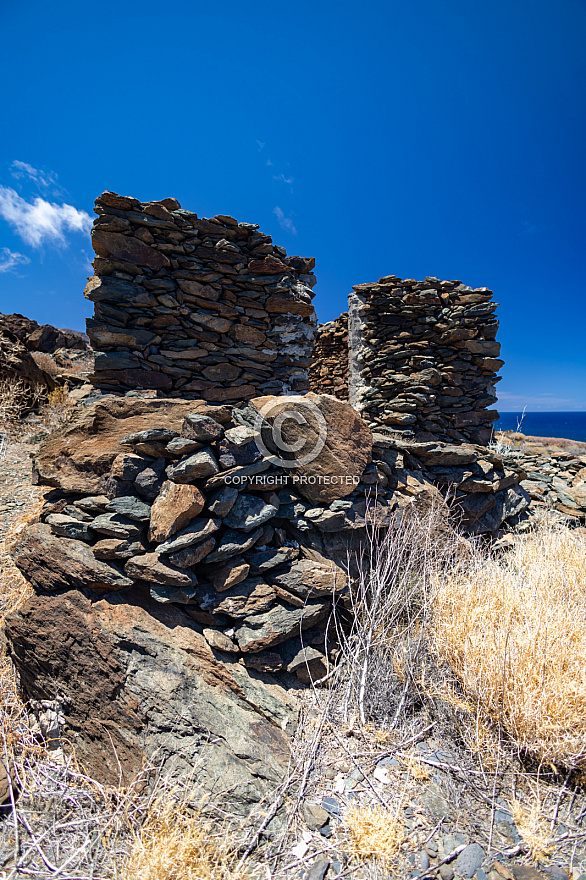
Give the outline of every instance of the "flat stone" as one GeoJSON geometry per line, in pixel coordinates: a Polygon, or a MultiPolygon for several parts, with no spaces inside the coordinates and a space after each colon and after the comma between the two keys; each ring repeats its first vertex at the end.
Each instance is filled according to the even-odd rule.
{"type": "Polygon", "coordinates": [[[311,646],[305,646],[297,653],[293,659],[287,666],[287,671],[295,675],[302,683],[309,684],[322,678],[327,674],[327,664],[325,656],[315,648],[311,646]]]}
{"type": "Polygon", "coordinates": [[[238,496],[238,490],[235,486],[225,485],[211,497],[208,503],[208,510],[215,516],[222,518],[226,516],[231,510],[238,496]]]}
{"type": "Polygon", "coordinates": [[[216,569],[212,578],[212,583],[215,589],[221,592],[229,589],[235,586],[246,578],[250,569],[250,565],[245,561],[243,557],[238,556],[232,558],[225,564],[216,569]]]}
{"type": "Polygon", "coordinates": [[[151,506],[133,496],[121,496],[115,498],[108,502],[106,506],[107,511],[119,514],[134,522],[141,523],[145,523],[149,521],[151,514],[151,506]]]}
{"type": "Polygon", "coordinates": [[[257,433],[254,429],[241,425],[225,430],[225,439],[230,443],[238,447],[241,447],[247,445],[255,440],[257,433]]]}
{"type": "Polygon", "coordinates": [[[203,635],[210,647],[214,649],[228,653],[238,653],[239,651],[238,646],[226,635],[222,631],[208,628],[203,628],[203,635]]]}
{"type": "Polygon", "coordinates": [[[202,519],[193,519],[188,526],[183,529],[173,537],[157,546],[155,550],[155,554],[169,554],[176,553],[199,543],[218,530],[221,521],[214,519],[202,519]]]}
{"type": "Polygon", "coordinates": [[[302,807],[303,817],[309,829],[313,831],[317,831],[329,821],[329,813],[317,804],[313,804],[307,801],[304,801],[302,807]]]}
{"type": "Polygon", "coordinates": [[[197,579],[193,573],[179,570],[160,559],[159,555],[155,553],[148,553],[141,556],[134,557],[125,563],[125,571],[128,576],[140,580],[148,581],[165,586],[189,587],[197,585],[197,579]]]}
{"type": "Polygon", "coordinates": [[[172,603],[189,605],[193,600],[196,592],[194,586],[177,587],[161,585],[154,583],[149,586],[150,597],[162,604],[167,604],[172,603]]]}
{"type": "Polygon", "coordinates": [[[210,554],[217,544],[215,538],[209,538],[201,543],[186,548],[169,556],[169,562],[174,565],[180,568],[189,568],[204,560],[206,556],[210,554]]]}
{"type": "Polygon", "coordinates": [[[206,561],[209,563],[214,562],[222,562],[234,556],[244,553],[254,545],[264,534],[264,529],[260,528],[249,534],[239,531],[230,529],[224,533],[216,551],[214,551],[206,561]]]}
{"type": "Polygon", "coordinates": [[[171,536],[183,528],[202,511],[205,504],[205,498],[199,489],[195,486],[165,481],[162,486],[160,493],[152,507],[149,534],[149,540],[158,543],[165,541],[171,536]]]}
{"type": "Polygon", "coordinates": [[[110,472],[113,477],[123,481],[134,481],[138,475],[144,468],[148,466],[148,460],[141,456],[131,453],[120,453],[113,461],[110,472]]]}
{"type": "Polygon", "coordinates": [[[247,532],[251,531],[263,524],[273,517],[277,511],[276,507],[263,501],[259,496],[243,493],[238,497],[229,513],[224,517],[224,521],[229,527],[247,532]]]}
{"type": "Polygon", "coordinates": [[[328,603],[309,602],[302,608],[289,609],[281,605],[277,605],[267,612],[249,617],[246,621],[236,632],[236,639],[240,648],[244,652],[254,653],[288,640],[302,630],[308,629],[318,624],[326,617],[329,607],[328,603]]]}
{"type": "Polygon", "coordinates": [[[189,413],[184,420],[182,430],[182,437],[188,439],[206,443],[212,442],[222,437],[224,433],[224,429],[219,423],[209,416],[198,413],[189,413]]]}
{"type": "Polygon", "coordinates": [[[198,589],[196,596],[200,608],[213,614],[225,614],[236,619],[243,619],[255,614],[263,613],[271,607],[276,597],[274,589],[265,583],[260,578],[244,580],[235,586],[222,592],[216,591],[213,587],[209,588],[202,586],[198,589]]]}
{"type": "Polygon", "coordinates": [[[181,456],[188,455],[203,448],[205,444],[200,442],[182,437],[176,437],[168,443],[165,448],[169,454],[181,456]]]}
{"type": "Polygon", "coordinates": [[[87,523],[81,521],[76,518],[62,514],[53,513],[47,516],[45,521],[50,527],[53,534],[61,537],[88,542],[92,540],[93,534],[87,523]]]}
{"type": "Polygon", "coordinates": [[[178,432],[171,429],[163,428],[152,428],[129,434],[124,437],[119,441],[120,445],[129,445],[133,446],[138,444],[161,443],[165,444],[178,436],[178,432]]]}
{"type": "Polygon", "coordinates": [[[143,526],[117,513],[112,512],[99,515],[90,524],[94,531],[109,537],[128,539],[136,539],[143,533],[143,526]]]}
{"type": "Polygon", "coordinates": [[[264,551],[257,551],[248,555],[247,559],[252,569],[262,573],[285,563],[292,561],[298,557],[299,551],[293,547],[285,546],[277,549],[272,548],[264,551]]]}
{"type": "Polygon", "coordinates": [[[312,559],[303,558],[293,562],[287,571],[277,573],[271,572],[268,576],[271,582],[303,598],[311,596],[316,597],[332,596],[336,592],[340,592],[346,588],[348,581],[347,577],[343,570],[332,561],[320,563],[312,559]]]}
{"type": "Polygon", "coordinates": [[[218,464],[211,450],[209,448],[197,452],[187,458],[183,459],[167,468],[166,473],[170,480],[180,483],[188,483],[194,480],[211,476],[217,474],[219,470],[218,464]]]}
{"type": "Polygon", "coordinates": [[[126,236],[119,233],[102,231],[94,228],[92,236],[92,242],[97,255],[105,258],[112,257],[129,263],[147,267],[155,271],[170,265],[169,259],[160,251],[154,249],[131,236],[126,236]]]}
{"type": "Polygon", "coordinates": [[[37,589],[51,591],[83,587],[101,591],[110,591],[133,585],[132,581],[115,568],[95,558],[90,547],[85,543],[75,540],[66,540],[53,534],[49,526],[40,522],[32,525],[25,531],[16,548],[14,556],[15,563],[26,579],[37,589]]]}
{"type": "Polygon", "coordinates": [[[145,546],[139,541],[135,541],[116,538],[106,538],[93,545],[91,549],[96,559],[105,560],[115,559],[125,560],[137,555],[143,555],[146,551],[145,546]]]}

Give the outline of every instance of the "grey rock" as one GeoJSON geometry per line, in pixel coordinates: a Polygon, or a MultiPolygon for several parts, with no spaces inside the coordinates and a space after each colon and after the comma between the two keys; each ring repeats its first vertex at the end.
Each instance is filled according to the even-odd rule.
{"type": "Polygon", "coordinates": [[[210,512],[215,516],[223,518],[230,512],[238,496],[238,490],[235,486],[225,485],[211,497],[207,505],[210,512]]]}
{"type": "Polygon", "coordinates": [[[179,604],[191,604],[195,595],[195,587],[180,587],[164,586],[157,584],[151,584],[149,590],[151,598],[162,604],[174,603],[179,604]]]}
{"type": "Polygon", "coordinates": [[[238,447],[244,446],[255,440],[257,433],[254,429],[247,426],[239,425],[239,426],[232,428],[226,430],[224,435],[226,440],[230,443],[238,447]]]}
{"type": "Polygon", "coordinates": [[[135,522],[117,513],[104,513],[92,520],[91,527],[94,531],[109,537],[126,539],[130,540],[139,538],[143,531],[143,527],[135,522]]]}
{"type": "Polygon", "coordinates": [[[229,530],[224,533],[216,550],[207,558],[206,562],[210,563],[215,562],[222,562],[234,556],[240,555],[250,549],[263,536],[264,528],[260,528],[249,534],[235,530],[229,530]]]}
{"type": "Polygon", "coordinates": [[[149,521],[151,513],[151,506],[133,496],[121,496],[110,500],[106,506],[106,510],[112,512],[120,514],[135,522],[141,523],[145,523],[149,521]]]}
{"type": "Polygon", "coordinates": [[[279,604],[264,613],[248,617],[243,625],[236,630],[236,639],[241,650],[254,653],[287,640],[302,630],[308,629],[323,621],[327,615],[329,608],[328,603],[309,602],[302,608],[288,608],[279,604]]]}
{"type": "Polygon", "coordinates": [[[458,856],[455,863],[455,871],[465,878],[472,878],[481,866],[485,856],[484,849],[478,844],[469,844],[458,856]]]}
{"type": "Polygon", "coordinates": [[[252,569],[262,573],[285,563],[292,561],[298,557],[299,551],[295,548],[285,546],[277,549],[269,549],[248,554],[247,559],[252,569]]]}
{"type": "Polygon", "coordinates": [[[229,513],[224,517],[224,521],[229,527],[247,532],[249,532],[262,525],[274,516],[276,512],[276,507],[263,501],[263,499],[255,495],[245,494],[240,494],[229,513]]]}
{"type": "Polygon", "coordinates": [[[211,648],[228,653],[238,653],[239,651],[238,647],[226,634],[221,631],[216,629],[204,628],[203,633],[204,637],[211,648]]]}
{"type": "Polygon", "coordinates": [[[455,876],[453,868],[447,864],[443,865],[439,868],[439,875],[441,878],[441,880],[453,880],[454,876],[455,876]]]}
{"type": "Polygon", "coordinates": [[[190,456],[177,462],[178,463],[169,466],[166,471],[168,478],[174,482],[185,483],[217,474],[219,470],[218,464],[211,450],[207,448],[197,452],[190,456]]]}
{"type": "Polygon", "coordinates": [[[180,568],[188,568],[193,566],[204,560],[207,555],[212,552],[216,545],[215,539],[211,537],[201,543],[191,546],[169,556],[169,563],[180,568]]]}
{"type": "Polygon", "coordinates": [[[154,428],[127,435],[120,441],[120,445],[128,445],[132,446],[142,444],[155,442],[162,443],[167,443],[178,436],[178,432],[165,428],[154,428]]]}
{"type": "Polygon", "coordinates": [[[190,524],[180,531],[175,535],[155,548],[155,554],[169,554],[176,553],[197,544],[207,538],[218,530],[220,524],[220,520],[210,519],[196,519],[191,520],[190,524]]]}
{"type": "Polygon", "coordinates": [[[61,537],[89,542],[92,540],[93,534],[87,523],[81,521],[76,518],[62,514],[49,514],[46,518],[46,522],[50,527],[53,534],[61,537]]]}
{"type": "Polygon", "coordinates": [[[295,674],[299,681],[308,684],[323,678],[327,673],[327,666],[326,659],[322,652],[311,646],[305,646],[297,653],[293,659],[287,666],[287,672],[295,674]]]}
{"type": "Polygon", "coordinates": [[[105,510],[105,507],[109,500],[107,496],[103,495],[97,496],[90,496],[78,499],[73,502],[74,506],[78,507],[81,511],[86,511],[90,514],[98,515],[105,510]]]}
{"type": "Polygon", "coordinates": [[[176,437],[165,446],[167,452],[173,455],[188,455],[203,448],[205,444],[197,441],[181,437],[176,437]]]}
{"type": "Polygon", "coordinates": [[[304,880],[323,880],[330,865],[329,859],[322,857],[318,857],[314,863],[304,875],[304,880]]]}
{"type": "Polygon", "coordinates": [[[325,797],[322,801],[321,807],[331,816],[335,818],[340,817],[341,813],[341,806],[338,800],[332,797],[325,797]]]}
{"type": "Polygon", "coordinates": [[[224,433],[223,427],[211,417],[195,413],[186,415],[183,423],[182,432],[182,436],[187,439],[195,440],[201,442],[208,443],[220,439],[224,433]]]}
{"type": "Polygon", "coordinates": [[[424,850],[419,853],[419,866],[421,870],[426,871],[430,868],[430,859],[428,853],[424,850]]]}
{"type": "Polygon", "coordinates": [[[272,606],[276,597],[275,590],[259,578],[252,578],[244,580],[227,590],[219,592],[209,585],[201,586],[197,589],[196,597],[200,608],[213,614],[221,613],[238,620],[247,618],[253,615],[265,612],[272,606]]]}

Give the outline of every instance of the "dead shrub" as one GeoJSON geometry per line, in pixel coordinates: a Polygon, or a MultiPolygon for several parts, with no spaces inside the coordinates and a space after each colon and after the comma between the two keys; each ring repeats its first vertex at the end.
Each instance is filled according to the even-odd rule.
{"type": "Polygon", "coordinates": [[[400,850],[401,844],[405,839],[405,830],[398,818],[397,814],[379,807],[372,807],[356,806],[347,811],[344,817],[344,824],[349,832],[347,849],[349,854],[361,860],[370,859],[386,864],[394,859],[400,850]]]}

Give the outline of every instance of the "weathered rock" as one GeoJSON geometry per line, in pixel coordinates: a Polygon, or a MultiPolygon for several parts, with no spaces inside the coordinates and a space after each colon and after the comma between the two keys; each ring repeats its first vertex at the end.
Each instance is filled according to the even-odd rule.
{"type": "Polygon", "coordinates": [[[250,549],[263,535],[263,528],[259,528],[251,533],[247,533],[235,530],[230,530],[226,531],[220,541],[216,550],[207,558],[206,562],[223,562],[231,557],[239,555],[250,549]]]}
{"type": "Polygon", "coordinates": [[[106,513],[98,516],[91,522],[90,526],[93,531],[113,538],[130,539],[137,539],[142,534],[144,530],[143,526],[117,513],[106,513]]]}
{"type": "Polygon", "coordinates": [[[217,462],[210,448],[196,452],[187,458],[181,460],[175,464],[169,466],[166,472],[170,480],[180,483],[186,483],[217,474],[219,469],[217,462]]]}
{"type": "Polygon", "coordinates": [[[262,525],[274,516],[277,511],[275,506],[265,503],[260,497],[244,493],[239,495],[228,514],[223,518],[226,525],[232,528],[244,531],[249,532],[262,525]]]}
{"type": "Polygon", "coordinates": [[[336,592],[340,592],[346,588],[348,581],[347,575],[334,561],[319,563],[312,559],[301,559],[293,562],[287,570],[280,572],[271,571],[266,574],[271,582],[303,598],[332,596],[336,592]]]}
{"type": "Polygon", "coordinates": [[[156,547],[156,554],[168,554],[177,553],[191,547],[207,538],[219,529],[220,521],[215,519],[202,519],[193,519],[189,525],[173,536],[166,541],[156,547]]]}
{"type": "Polygon", "coordinates": [[[54,513],[47,516],[45,521],[50,527],[53,534],[63,537],[87,542],[91,541],[93,534],[86,523],[67,515],[54,513]]]}
{"type": "Polygon", "coordinates": [[[42,445],[34,461],[34,473],[37,483],[60,488],[64,491],[94,495],[100,494],[100,475],[109,471],[115,459],[120,453],[120,441],[128,434],[148,429],[154,422],[179,433],[184,416],[193,407],[193,402],[154,399],[104,397],[83,407],[59,430],[42,445]]]}
{"type": "Polygon", "coordinates": [[[271,426],[271,431],[264,430],[262,434],[264,442],[280,463],[297,476],[295,487],[301,495],[314,503],[328,504],[351,493],[372,456],[372,433],[350,405],[328,395],[319,395],[312,392],[301,397],[264,397],[252,399],[251,404],[271,426]],[[288,451],[284,446],[297,451],[288,451]]]}
{"type": "Polygon", "coordinates": [[[226,635],[221,631],[214,629],[204,628],[203,633],[204,637],[211,648],[229,653],[238,653],[239,650],[237,645],[226,635]]]}
{"type": "Polygon", "coordinates": [[[148,553],[141,556],[136,556],[127,561],[124,568],[127,575],[132,578],[151,582],[165,586],[182,587],[196,586],[197,582],[196,576],[192,573],[176,568],[165,561],[156,553],[148,553]]]}
{"type": "Polygon", "coordinates": [[[203,560],[212,552],[216,545],[216,540],[213,538],[209,538],[200,543],[188,547],[169,556],[169,562],[174,565],[180,568],[188,568],[197,564],[203,560]]]}
{"type": "Polygon", "coordinates": [[[285,641],[302,630],[311,628],[324,620],[328,612],[328,603],[309,602],[302,608],[289,609],[282,605],[277,605],[267,612],[249,617],[236,631],[236,639],[240,648],[244,652],[254,653],[285,641]]]}
{"type": "Polygon", "coordinates": [[[125,560],[137,555],[141,555],[146,552],[146,548],[141,542],[116,538],[108,538],[99,541],[92,546],[92,551],[96,559],[105,560],[115,559],[125,560]]]}
{"type": "Polygon", "coordinates": [[[119,514],[134,522],[141,523],[145,523],[149,521],[151,514],[151,506],[132,496],[121,496],[113,499],[107,503],[106,508],[107,511],[119,514]]]}
{"type": "Polygon", "coordinates": [[[244,619],[252,615],[263,613],[271,607],[276,597],[275,590],[259,578],[250,578],[227,590],[219,592],[213,588],[202,586],[197,590],[196,595],[199,606],[205,611],[224,614],[236,619],[244,619]]]}
{"type": "Polygon", "coordinates": [[[172,605],[161,605],[135,593],[127,605],[123,595],[111,595],[110,600],[91,603],[77,591],[54,597],[34,597],[7,620],[6,630],[10,654],[17,667],[27,698],[63,700],[66,721],[64,743],[75,742],[76,757],[88,774],[106,784],[128,784],[154,756],[164,772],[176,778],[195,780],[200,791],[211,792],[215,803],[243,815],[282,780],[289,761],[288,735],[296,725],[297,709],[291,698],[277,685],[268,686],[250,677],[242,665],[217,662],[205,639],[184,614],[172,605]]]}
{"type": "Polygon", "coordinates": [[[24,533],[15,551],[15,563],[28,581],[37,589],[51,592],[84,587],[102,592],[120,589],[131,585],[132,581],[115,568],[95,558],[90,548],[84,543],[74,540],[65,540],[54,535],[48,525],[39,523],[31,525],[24,533]]]}
{"type": "Polygon", "coordinates": [[[211,417],[202,414],[194,413],[189,413],[184,420],[182,428],[182,437],[200,442],[207,443],[220,439],[223,435],[224,431],[223,427],[211,417]]]}
{"type": "Polygon", "coordinates": [[[322,653],[315,648],[310,646],[303,647],[287,665],[287,671],[294,674],[303,683],[310,684],[324,677],[328,672],[326,659],[322,653]]]}
{"type": "Polygon", "coordinates": [[[215,516],[223,518],[230,512],[238,496],[238,490],[235,486],[225,485],[212,496],[208,504],[209,511],[215,516]]]}
{"type": "Polygon", "coordinates": [[[201,512],[205,504],[205,498],[199,489],[194,486],[165,481],[151,511],[149,534],[149,540],[159,543],[164,541],[188,524],[195,517],[201,512]]]}
{"type": "Polygon", "coordinates": [[[227,590],[244,580],[247,576],[250,570],[250,566],[240,555],[232,558],[226,563],[215,569],[212,579],[212,585],[216,590],[221,591],[227,590]]]}

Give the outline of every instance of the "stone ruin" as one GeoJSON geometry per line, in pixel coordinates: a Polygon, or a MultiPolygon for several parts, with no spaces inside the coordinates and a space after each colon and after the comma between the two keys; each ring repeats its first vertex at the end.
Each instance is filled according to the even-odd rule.
{"type": "Polygon", "coordinates": [[[309,391],[308,377],[316,326],[312,288],[316,282],[313,258],[290,257],[254,224],[240,222],[224,214],[208,220],[182,208],[176,199],[142,203],[136,199],[105,191],[96,201],[97,218],[92,233],[95,275],[90,279],[84,295],[94,303],[94,318],[87,321],[87,331],[96,356],[92,382],[101,390],[119,393],[140,388],[157,390],[170,397],[203,398],[212,401],[244,401],[256,395],[309,391]]]}
{"type": "Polygon", "coordinates": [[[244,815],[278,783],[287,767],[289,738],[298,720],[295,690],[325,679],[336,662],[340,616],[347,615],[359,551],[373,532],[434,510],[442,530],[455,518],[468,535],[492,534],[523,519],[529,500],[517,473],[495,452],[474,442],[484,438],[497,366],[491,293],[429,278],[419,284],[389,276],[374,285],[358,285],[351,296],[349,313],[320,328],[309,380],[319,393],[307,392],[315,325],[311,294],[313,261],[287,255],[253,227],[223,215],[202,221],[170,199],[147,203],[105,192],[98,200],[94,242],[98,254],[87,292],[97,308],[87,330],[97,350],[94,384],[107,393],[86,401],[70,422],[44,444],[34,462],[37,483],[50,487],[38,522],[25,530],[14,558],[36,594],[6,622],[7,643],[28,698],[58,700],[66,721],[66,734],[83,764],[100,780],[131,779],[154,753],[171,773],[188,775],[199,761],[198,784],[244,815]],[[306,461],[290,451],[306,446],[313,451],[306,461]]]}
{"type": "Polygon", "coordinates": [[[496,374],[504,362],[498,359],[500,345],[495,339],[499,321],[493,316],[498,305],[492,301],[492,291],[485,288],[473,289],[457,281],[443,281],[431,276],[420,282],[386,275],[376,283],[355,285],[349,297],[349,314],[319,327],[311,376],[312,388],[331,389],[330,393],[347,400],[374,427],[384,427],[404,435],[424,439],[430,436],[464,442],[488,444],[491,434],[491,422],[498,418],[498,412],[486,409],[497,401],[494,386],[499,379],[496,374]]]}

